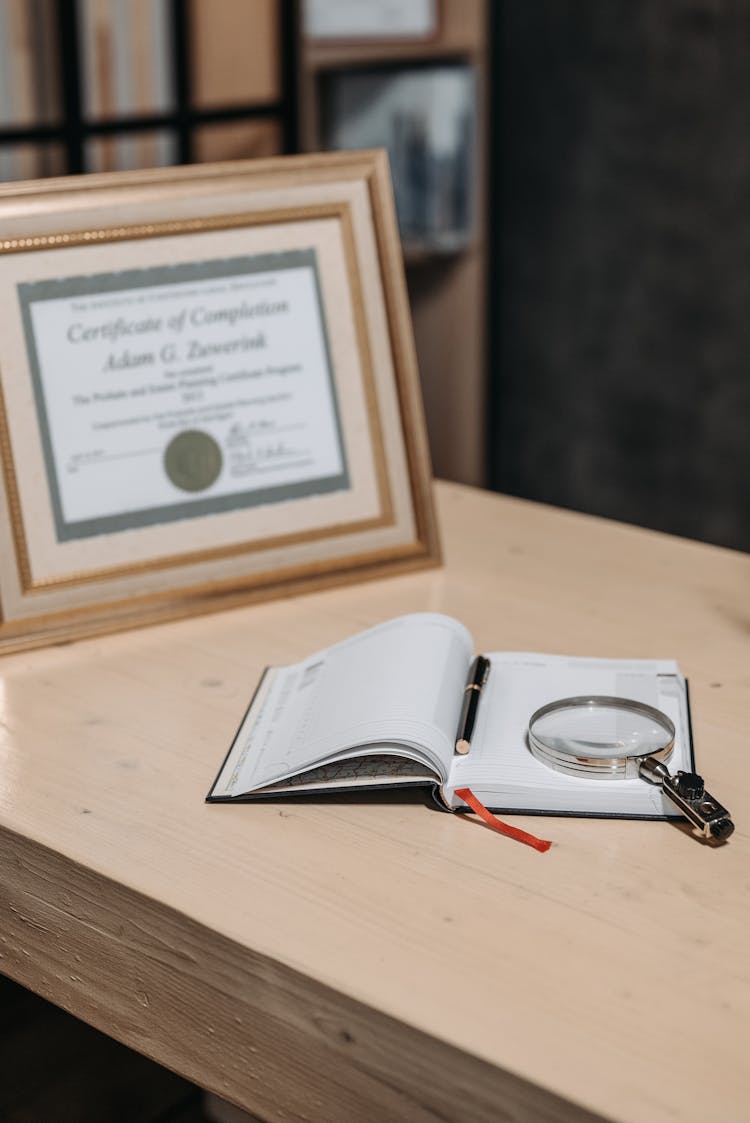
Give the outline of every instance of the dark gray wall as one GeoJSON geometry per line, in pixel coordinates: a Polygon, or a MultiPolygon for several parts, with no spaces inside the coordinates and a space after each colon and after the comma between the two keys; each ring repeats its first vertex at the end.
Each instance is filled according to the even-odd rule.
{"type": "Polygon", "coordinates": [[[491,369],[491,477],[494,486],[524,496],[750,550],[750,2],[710,0],[505,0],[497,6],[495,34],[496,249],[495,297],[498,329],[491,369]]]}

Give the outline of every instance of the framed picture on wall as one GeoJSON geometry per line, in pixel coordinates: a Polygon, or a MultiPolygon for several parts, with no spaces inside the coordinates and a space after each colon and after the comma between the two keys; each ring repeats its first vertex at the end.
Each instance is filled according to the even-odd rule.
{"type": "Polygon", "coordinates": [[[306,37],[318,41],[337,41],[400,40],[413,41],[428,40],[437,36],[439,28],[439,0],[303,0],[303,26],[306,37]]]}
{"type": "Polygon", "coordinates": [[[436,563],[439,555],[421,399],[386,157],[381,151],[234,163],[34,182],[0,188],[0,652],[173,618],[285,593],[436,563]]]}
{"type": "Polygon", "coordinates": [[[322,84],[322,130],[325,147],[340,150],[383,147],[388,151],[398,219],[404,248],[412,252],[457,253],[471,244],[476,218],[477,106],[475,69],[469,64],[453,63],[424,66],[397,65],[350,69],[338,68],[326,74],[322,84]]]}

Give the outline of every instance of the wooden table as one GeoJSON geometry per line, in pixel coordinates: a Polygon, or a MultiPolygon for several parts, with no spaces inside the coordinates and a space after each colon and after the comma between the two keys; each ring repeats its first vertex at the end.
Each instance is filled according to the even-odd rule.
{"type": "MultiPolygon", "coordinates": [[[[602,1117],[635,1123],[747,1119],[750,976],[749,846],[750,798],[750,557],[447,484],[438,487],[446,568],[5,659],[0,664],[0,970],[113,1036],[270,1121],[508,1120],[529,1123],[602,1117]],[[676,658],[690,678],[698,763],[714,793],[731,807],[738,828],[730,843],[715,850],[671,824],[547,819],[542,832],[557,844],[545,855],[500,838],[477,823],[432,811],[412,799],[207,806],[204,797],[264,663],[293,660],[392,615],[413,610],[445,611],[466,621],[480,648],[676,658]]],[[[536,831],[541,820],[515,820],[536,831]]]]}

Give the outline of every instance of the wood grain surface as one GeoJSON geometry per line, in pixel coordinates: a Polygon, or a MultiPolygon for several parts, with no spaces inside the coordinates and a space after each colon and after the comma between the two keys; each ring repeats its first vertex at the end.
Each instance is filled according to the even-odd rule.
{"type": "MultiPolygon", "coordinates": [[[[748,872],[750,677],[750,558],[744,555],[443,483],[438,489],[446,567],[3,659],[0,667],[0,970],[106,1032],[263,1119],[288,1121],[505,1120],[522,1123],[603,1118],[633,1123],[745,1118],[750,1000],[748,872]],[[547,818],[544,833],[556,843],[546,856],[498,837],[477,823],[434,811],[411,797],[228,806],[204,805],[204,797],[264,664],[292,660],[400,612],[445,611],[465,620],[480,650],[520,649],[605,656],[675,657],[690,678],[697,762],[710,788],[734,812],[737,834],[721,849],[702,844],[673,824],[547,818]]],[[[534,831],[540,820],[514,819],[534,831]]]]}

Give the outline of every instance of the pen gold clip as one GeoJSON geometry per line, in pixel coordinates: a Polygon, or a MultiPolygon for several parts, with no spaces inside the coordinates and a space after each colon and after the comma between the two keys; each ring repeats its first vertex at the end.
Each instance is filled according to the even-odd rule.
{"type": "Polygon", "coordinates": [[[490,669],[490,660],[483,656],[478,654],[472,665],[464,692],[460,718],[456,735],[455,752],[463,756],[469,752],[482,690],[487,681],[490,669]]]}

